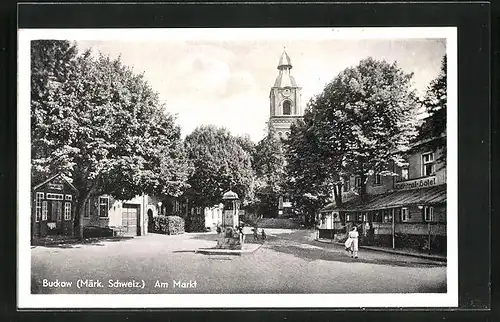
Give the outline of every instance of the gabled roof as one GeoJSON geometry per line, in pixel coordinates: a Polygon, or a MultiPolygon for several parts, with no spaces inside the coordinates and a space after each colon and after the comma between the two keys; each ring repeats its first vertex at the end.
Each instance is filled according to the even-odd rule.
{"type": "Polygon", "coordinates": [[[410,150],[426,144],[433,141],[440,139],[443,139],[447,137],[446,133],[445,132],[438,136],[436,136],[430,137],[422,139],[421,139],[410,144],[410,150]]]}
{"type": "Polygon", "coordinates": [[[37,185],[33,188],[33,190],[37,189],[42,186],[49,182],[58,177],[61,177],[73,190],[78,191],[78,190],[61,172],[54,175],[43,182],[37,185]]]}
{"type": "Polygon", "coordinates": [[[326,212],[333,211],[337,210],[337,211],[345,209],[345,205],[359,203],[360,199],[358,194],[353,192],[354,191],[350,191],[342,195],[342,209],[338,208],[335,201],[326,205],[321,211],[322,212],[326,212]]]}

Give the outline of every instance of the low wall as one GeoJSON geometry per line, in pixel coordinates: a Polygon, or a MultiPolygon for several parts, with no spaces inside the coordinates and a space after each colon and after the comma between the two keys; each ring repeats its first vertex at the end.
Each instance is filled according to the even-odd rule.
{"type": "MultiPolygon", "coordinates": [[[[414,235],[429,235],[429,225],[430,227],[430,235],[446,236],[446,224],[434,223],[429,224],[427,223],[395,223],[395,233],[409,234],[414,235]]],[[[392,235],[392,223],[378,223],[374,222],[373,224],[374,234],[377,235],[392,235]]]]}
{"type": "MultiPolygon", "coordinates": [[[[430,229],[430,247],[432,253],[446,254],[446,225],[438,223],[407,223],[395,223],[395,247],[400,249],[407,248],[425,251],[429,249],[429,227],[430,229]]],[[[365,235],[361,230],[359,239],[360,245],[388,247],[392,247],[392,223],[382,223],[374,222],[372,231],[367,230],[365,235]]],[[[335,238],[342,234],[345,235],[345,229],[340,229],[336,230],[330,229],[319,229],[319,238],[326,239],[332,239],[332,234],[334,234],[335,238]]]]}
{"type": "Polygon", "coordinates": [[[399,223],[395,225],[395,232],[398,233],[416,235],[424,235],[428,236],[429,232],[430,227],[430,234],[440,236],[446,236],[446,225],[444,224],[431,223],[430,225],[426,223],[399,223]]]}
{"type": "Polygon", "coordinates": [[[391,234],[392,236],[392,223],[380,223],[374,222],[373,224],[374,234],[377,235],[384,235],[391,234]]]}
{"type": "MultiPolygon", "coordinates": [[[[429,247],[429,235],[420,235],[396,233],[395,236],[395,249],[413,249],[421,251],[428,251],[429,247]]],[[[373,246],[392,247],[392,234],[390,235],[374,235],[373,238],[364,238],[360,240],[361,245],[373,246]]],[[[446,254],[446,236],[431,235],[430,244],[431,253],[446,254]]]]}
{"type": "Polygon", "coordinates": [[[345,235],[345,230],[343,229],[339,230],[327,229],[319,229],[319,238],[324,239],[331,239],[336,235],[341,235],[339,234],[345,235]]]}

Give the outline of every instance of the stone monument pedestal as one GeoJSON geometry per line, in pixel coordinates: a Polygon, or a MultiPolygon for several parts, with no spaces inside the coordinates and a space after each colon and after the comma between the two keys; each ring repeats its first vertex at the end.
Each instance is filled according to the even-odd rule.
{"type": "Polygon", "coordinates": [[[226,249],[241,250],[242,248],[242,244],[238,230],[232,227],[226,227],[222,233],[218,235],[216,249],[226,249]]]}

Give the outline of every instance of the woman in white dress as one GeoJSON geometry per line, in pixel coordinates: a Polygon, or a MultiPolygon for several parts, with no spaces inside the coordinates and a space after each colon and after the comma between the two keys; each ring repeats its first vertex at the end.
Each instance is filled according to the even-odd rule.
{"type": "Polygon", "coordinates": [[[358,241],[359,233],[357,232],[357,228],[355,225],[350,232],[349,231],[348,237],[351,241],[350,243],[351,257],[358,258],[358,241]]]}

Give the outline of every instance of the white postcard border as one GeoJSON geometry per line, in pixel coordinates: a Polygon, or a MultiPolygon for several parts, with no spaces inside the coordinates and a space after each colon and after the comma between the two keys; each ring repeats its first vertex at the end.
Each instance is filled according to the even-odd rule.
{"type": "Polygon", "coordinates": [[[29,309],[74,308],[260,308],[272,307],[283,308],[304,307],[317,308],[340,307],[352,308],[361,307],[385,307],[389,308],[406,307],[422,308],[427,307],[458,307],[458,155],[457,32],[457,27],[425,27],[391,28],[294,28],[293,34],[286,28],[202,29],[197,28],[175,29],[18,29],[18,158],[17,175],[18,181],[17,200],[18,238],[17,261],[18,275],[17,280],[18,308],[29,309]],[[292,39],[385,39],[446,38],[448,71],[447,148],[447,292],[440,294],[421,293],[417,294],[224,294],[162,294],[155,295],[141,294],[130,295],[114,294],[110,295],[92,294],[87,295],[75,294],[31,294],[31,258],[30,243],[31,207],[29,202],[23,202],[31,199],[30,194],[31,181],[29,169],[31,165],[30,112],[30,41],[37,39],[160,41],[171,39],[185,39],[196,40],[200,37],[205,40],[230,39],[292,39]]]}

